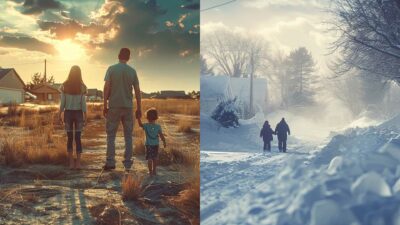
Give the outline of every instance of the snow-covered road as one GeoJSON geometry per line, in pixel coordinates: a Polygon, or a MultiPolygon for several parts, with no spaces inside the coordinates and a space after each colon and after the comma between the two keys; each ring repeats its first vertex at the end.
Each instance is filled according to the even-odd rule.
{"type": "MultiPolygon", "coordinates": [[[[278,153],[276,149],[271,153],[266,154],[250,152],[218,152],[202,151],[201,158],[201,224],[239,224],[252,223],[252,215],[260,213],[270,215],[282,208],[283,205],[278,196],[281,194],[280,190],[275,188],[271,185],[273,181],[287,164],[294,160],[306,163],[309,155],[310,146],[300,145],[290,145],[288,153],[278,153]],[[258,196],[269,203],[261,208],[255,204],[253,207],[251,202],[252,196],[258,196]],[[247,201],[250,204],[242,204],[247,201]]],[[[268,217],[272,225],[273,223],[272,217],[268,217]]]]}
{"type": "Polygon", "coordinates": [[[300,141],[293,137],[292,141],[288,148],[288,153],[277,153],[276,146],[271,153],[264,155],[251,149],[231,152],[227,151],[201,151],[201,223],[208,225],[249,225],[253,224],[272,225],[400,225],[400,115],[378,126],[374,127],[348,129],[318,144],[311,144],[300,141]]]}

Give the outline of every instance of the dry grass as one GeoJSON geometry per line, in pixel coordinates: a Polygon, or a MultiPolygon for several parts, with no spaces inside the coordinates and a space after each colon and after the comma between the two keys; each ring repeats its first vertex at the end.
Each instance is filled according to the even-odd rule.
{"type": "Polygon", "coordinates": [[[170,146],[165,149],[161,149],[159,153],[159,165],[164,166],[168,166],[174,164],[178,164],[190,167],[191,168],[195,169],[199,168],[199,153],[192,149],[188,147],[184,144],[173,143],[168,145],[170,146]]]}
{"type": "Polygon", "coordinates": [[[192,130],[193,122],[191,120],[185,119],[181,119],[178,123],[177,131],[179,132],[186,133],[191,133],[194,131],[192,130]]]}
{"type": "Polygon", "coordinates": [[[23,129],[13,134],[2,134],[0,137],[0,153],[3,163],[8,166],[15,167],[19,167],[28,164],[64,164],[67,160],[67,153],[65,149],[65,139],[54,135],[56,127],[55,121],[56,119],[56,112],[54,112],[54,107],[48,109],[34,110],[27,108],[21,108],[17,110],[13,110],[13,106],[9,106],[9,112],[7,117],[5,120],[5,125],[19,127],[23,129]]]}
{"type": "Polygon", "coordinates": [[[121,185],[122,189],[122,196],[124,201],[136,201],[140,199],[143,195],[143,189],[142,185],[143,177],[139,176],[127,175],[122,179],[121,185]]]}
{"type": "Polygon", "coordinates": [[[0,147],[0,153],[3,158],[5,166],[18,167],[28,164],[64,164],[67,160],[67,153],[65,149],[65,142],[60,138],[54,138],[48,130],[44,135],[38,132],[32,133],[34,134],[29,134],[25,137],[19,137],[17,138],[9,136],[5,136],[0,147]]]}
{"type": "Polygon", "coordinates": [[[95,103],[88,103],[87,106],[87,114],[88,120],[99,120],[103,118],[103,104],[95,103]]]}
{"type": "Polygon", "coordinates": [[[199,177],[197,177],[191,181],[188,185],[186,189],[180,192],[178,196],[170,199],[171,204],[173,205],[187,217],[190,221],[192,225],[196,225],[200,224],[200,217],[199,213],[200,203],[200,181],[199,177]]]}
{"type": "Polygon", "coordinates": [[[134,151],[135,155],[145,155],[145,150],[146,152],[145,145],[145,140],[142,138],[138,138],[134,139],[134,151]]]}
{"type": "Polygon", "coordinates": [[[186,99],[143,99],[142,102],[142,108],[144,113],[147,109],[154,107],[158,110],[159,114],[175,114],[196,115],[200,115],[200,104],[198,100],[186,99]]]}
{"type": "MultiPolygon", "coordinates": [[[[7,109],[7,113],[2,115],[2,120],[0,120],[0,125],[4,125],[22,128],[23,132],[14,137],[7,135],[0,136],[0,140],[5,139],[0,146],[0,161],[7,165],[16,167],[26,164],[64,164],[67,160],[67,154],[65,148],[66,139],[62,130],[63,126],[58,123],[57,112],[57,107],[49,106],[48,108],[42,107],[39,110],[15,105],[10,105],[7,109]]],[[[182,164],[196,169],[199,161],[199,154],[194,150],[188,149],[187,143],[179,143],[171,138],[167,137],[168,146],[166,150],[160,149],[160,164],[167,166],[173,164],[182,164]]],[[[159,112],[160,116],[164,116],[170,114],[195,115],[199,115],[199,103],[197,100],[157,99],[144,99],[142,103],[143,111],[154,106],[159,112]]],[[[88,114],[89,122],[83,133],[83,137],[82,142],[84,147],[92,147],[105,144],[105,141],[100,138],[106,134],[103,121],[95,122],[90,120],[95,120],[102,119],[103,105],[98,103],[94,104],[88,103],[88,114]]],[[[142,129],[137,124],[134,128],[134,133],[135,155],[145,155],[145,137],[142,129]]],[[[178,132],[191,133],[195,122],[184,119],[178,122],[178,132]]]]}

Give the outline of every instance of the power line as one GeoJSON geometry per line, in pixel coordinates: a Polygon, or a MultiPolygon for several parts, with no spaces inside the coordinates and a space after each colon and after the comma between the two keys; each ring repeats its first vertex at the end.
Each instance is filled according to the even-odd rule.
{"type": "Polygon", "coordinates": [[[226,5],[227,5],[236,1],[238,0],[231,0],[220,4],[219,4],[203,9],[199,10],[201,11],[205,11],[220,7],[226,5]]]}

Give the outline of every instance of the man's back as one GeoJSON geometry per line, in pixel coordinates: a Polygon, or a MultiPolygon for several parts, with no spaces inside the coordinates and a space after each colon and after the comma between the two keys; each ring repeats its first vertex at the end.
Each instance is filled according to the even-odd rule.
{"type": "Polygon", "coordinates": [[[282,121],[278,123],[276,128],[275,131],[275,133],[276,131],[278,135],[287,135],[287,133],[291,133],[290,132],[289,128],[286,122],[282,121]]]}
{"type": "Polygon", "coordinates": [[[119,63],[116,64],[109,67],[106,74],[105,81],[110,81],[111,90],[109,100],[109,108],[133,108],[133,95],[132,91],[134,85],[138,85],[138,80],[136,72],[134,69],[125,63],[119,63]]]}

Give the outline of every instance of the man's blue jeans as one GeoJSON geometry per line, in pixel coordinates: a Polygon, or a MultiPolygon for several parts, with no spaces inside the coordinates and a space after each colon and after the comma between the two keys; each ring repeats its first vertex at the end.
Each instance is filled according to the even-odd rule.
{"type": "Polygon", "coordinates": [[[107,157],[106,166],[115,166],[115,143],[116,135],[118,128],[120,122],[122,122],[124,134],[125,143],[125,147],[124,160],[123,162],[125,169],[130,169],[133,163],[132,159],[133,151],[132,135],[134,122],[133,115],[133,108],[110,108],[108,111],[106,121],[107,143],[107,157]]]}

